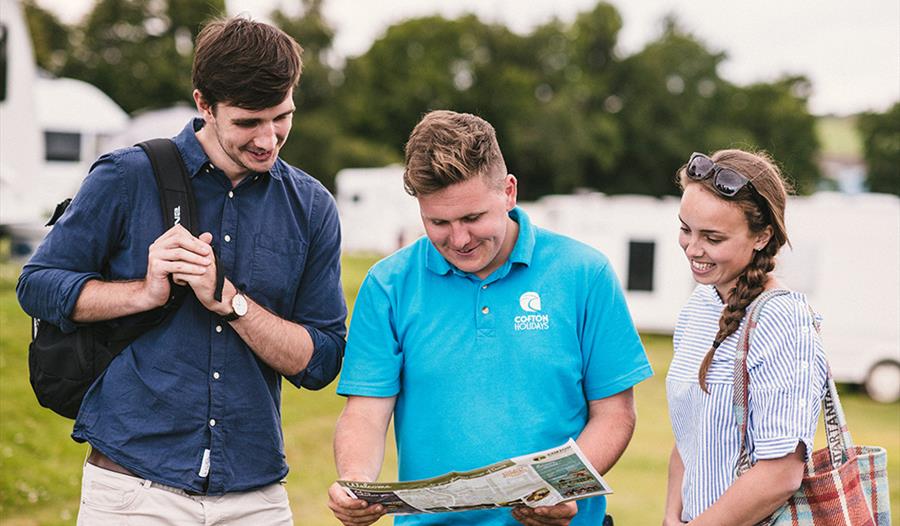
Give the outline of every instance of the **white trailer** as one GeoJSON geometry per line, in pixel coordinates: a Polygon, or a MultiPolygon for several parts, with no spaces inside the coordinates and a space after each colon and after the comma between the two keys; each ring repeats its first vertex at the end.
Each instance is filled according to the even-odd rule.
{"type": "Polygon", "coordinates": [[[341,170],[336,176],[337,201],[342,228],[342,249],[347,252],[389,254],[413,241],[424,234],[416,200],[403,190],[402,182],[403,166],[393,165],[381,168],[357,168],[341,170]]]}
{"type": "Polygon", "coordinates": [[[30,37],[19,3],[14,0],[0,0],[0,65],[2,69],[0,73],[0,226],[28,224],[39,219],[39,214],[27,205],[27,197],[29,193],[29,180],[39,172],[43,155],[43,147],[36,115],[35,85],[37,76],[30,37]]]}
{"type": "Polygon", "coordinates": [[[128,115],[106,95],[94,86],[75,79],[49,78],[39,75],[35,63],[32,45],[20,3],[15,0],[0,0],[0,234],[11,238],[11,256],[18,259],[27,258],[47,232],[44,225],[58,203],[76,192],[92,163],[103,150],[103,140],[122,130],[128,121],[128,115]]]}
{"type": "MultiPolygon", "coordinates": [[[[836,381],[863,384],[874,399],[884,401],[900,400],[900,197],[882,194],[857,194],[819,193],[808,197],[791,197],[788,204],[786,222],[792,246],[782,249],[775,272],[786,285],[807,295],[811,304],[824,318],[822,336],[836,381]]],[[[671,333],[677,313],[694,287],[685,258],[678,244],[678,199],[588,194],[567,196],[548,196],[524,208],[532,210],[538,224],[581,240],[603,251],[610,259],[622,282],[635,323],[641,331],[671,333]]]]}

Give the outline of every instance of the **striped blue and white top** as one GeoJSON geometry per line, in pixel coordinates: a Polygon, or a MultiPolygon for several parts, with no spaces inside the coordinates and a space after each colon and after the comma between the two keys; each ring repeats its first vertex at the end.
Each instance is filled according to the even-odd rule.
{"type": "MultiPolygon", "coordinates": [[[[733,370],[736,348],[744,324],[723,342],[717,351],[707,375],[709,395],[701,390],[697,379],[700,364],[713,343],[724,306],[713,285],[698,285],[679,316],[674,335],[674,355],[666,380],[669,412],[677,447],[685,468],[682,484],[683,521],[693,520],[715,502],[733,482],[740,444],[740,429],[733,414],[733,370]]],[[[808,456],[811,452],[827,376],[826,360],[805,295],[793,292],[772,299],[766,304],[752,333],[747,360],[749,375],[749,428],[751,461],[780,458],[792,453],[800,440],[805,443],[808,456]]]]}

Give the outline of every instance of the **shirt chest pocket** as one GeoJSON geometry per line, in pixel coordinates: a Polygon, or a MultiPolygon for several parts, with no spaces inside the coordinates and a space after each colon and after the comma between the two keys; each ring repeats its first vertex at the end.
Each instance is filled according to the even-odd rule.
{"type": "Polygon", "coordinates": [[[736,348],[732,345],[723,344],[716,350],[711,364],[707,374],[707,383],[733,384],[736,353],[736,348]]]}
{"type": "Polygon", "coordinates": [[[288,315],[292,310],[299,283],[303,273],[307,250],[306,244],[296,239],[276,239],[260,233],[255,239],[250,284],[248,294],[257,302],[283,317],[288,315]]]}

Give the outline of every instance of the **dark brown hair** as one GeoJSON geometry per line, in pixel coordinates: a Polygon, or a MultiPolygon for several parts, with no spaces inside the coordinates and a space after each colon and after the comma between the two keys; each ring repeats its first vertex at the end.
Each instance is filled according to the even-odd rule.
{"type": "MultiPolygon", "coordinates": [[[[404,187],[411,196],[426,195],[476,176],[491,176],[495,173],[506,175],[506,166],[496,138],[495,130],[487,121],[475,115],[444,110],[437,110],[426,114],[413,130],[405,147],[405,158],[404,187]]],[[[497,179],[494,183],[500,185],[504,179],[497,179]]]]}
{"type": "Polygon", "coordinates": [[[276,27],[241,17],[210,21],[198,35],[192,71],[192,80],[195,89],[199,90],[205,101],[214,108],[217,103],[223,102],[249,110],[259,110],[275,106],[283,102],[290,90],[298,84],[302,66],[301,58],[302,48],[295,40],[276,27]]]}
{"type": "Polygon", "coordinates": [[[749,230],[753,233],[760,233],[768,227],[772,227],[772,235],[766,246],[754,253],[750,262],[738,278],[736,285],[723,300],[726,304],[719,321],[719,328],[712,346],[702,361],[699,372],[699,384],[704,391],[708,392],[706,377],[716,351],[723,341],[737,330],[749,304],[763,292],[769,273],[775,268],[777,252],[789,241],[784,220],[787,195],[792,189],[773,160],[764,152],[753,153],[735,149],[716,151],[709,157],[719,166],[729,168],[748,178],[752,183],[741,188],[734,197],[724,197],[715,189],[712,178],[697,181],[688,178],[685,165],[679,170],[677,176],[679,185],[682,190],[689,184],[699,184],[713,195],[732,202],[743,211],[749,230]]]}

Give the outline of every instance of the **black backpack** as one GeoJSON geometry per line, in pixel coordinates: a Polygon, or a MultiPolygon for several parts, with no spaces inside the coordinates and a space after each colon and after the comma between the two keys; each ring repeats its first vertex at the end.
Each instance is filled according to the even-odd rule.
{"type": "MultiPolygon", "coordinates": [[[[67,418],[75,418],[87,390],[119,353],[140,335],[168,319],[180,306],[191,290],[187,287],[174,285],[170,278],[170,295],[165,305],[153,310],[107,321],[87,324],[68,334],[49,322],[34,318],[32,337],[28,357],[30,382],[40,404],[67,418]]],[[[170,139],[153,139],[138,144],[149,157],[158,184],[165,230],[179,223],[195,236],[200,235],[193,192],[188,174],[177,148],[170,139]]],[[[47,225],[52,227],[72,200],[68,199],[59,205],[47,225]]],[[[221,290],[224,276],[218,268],[216,298],[221,302],[221,290]]]]}

